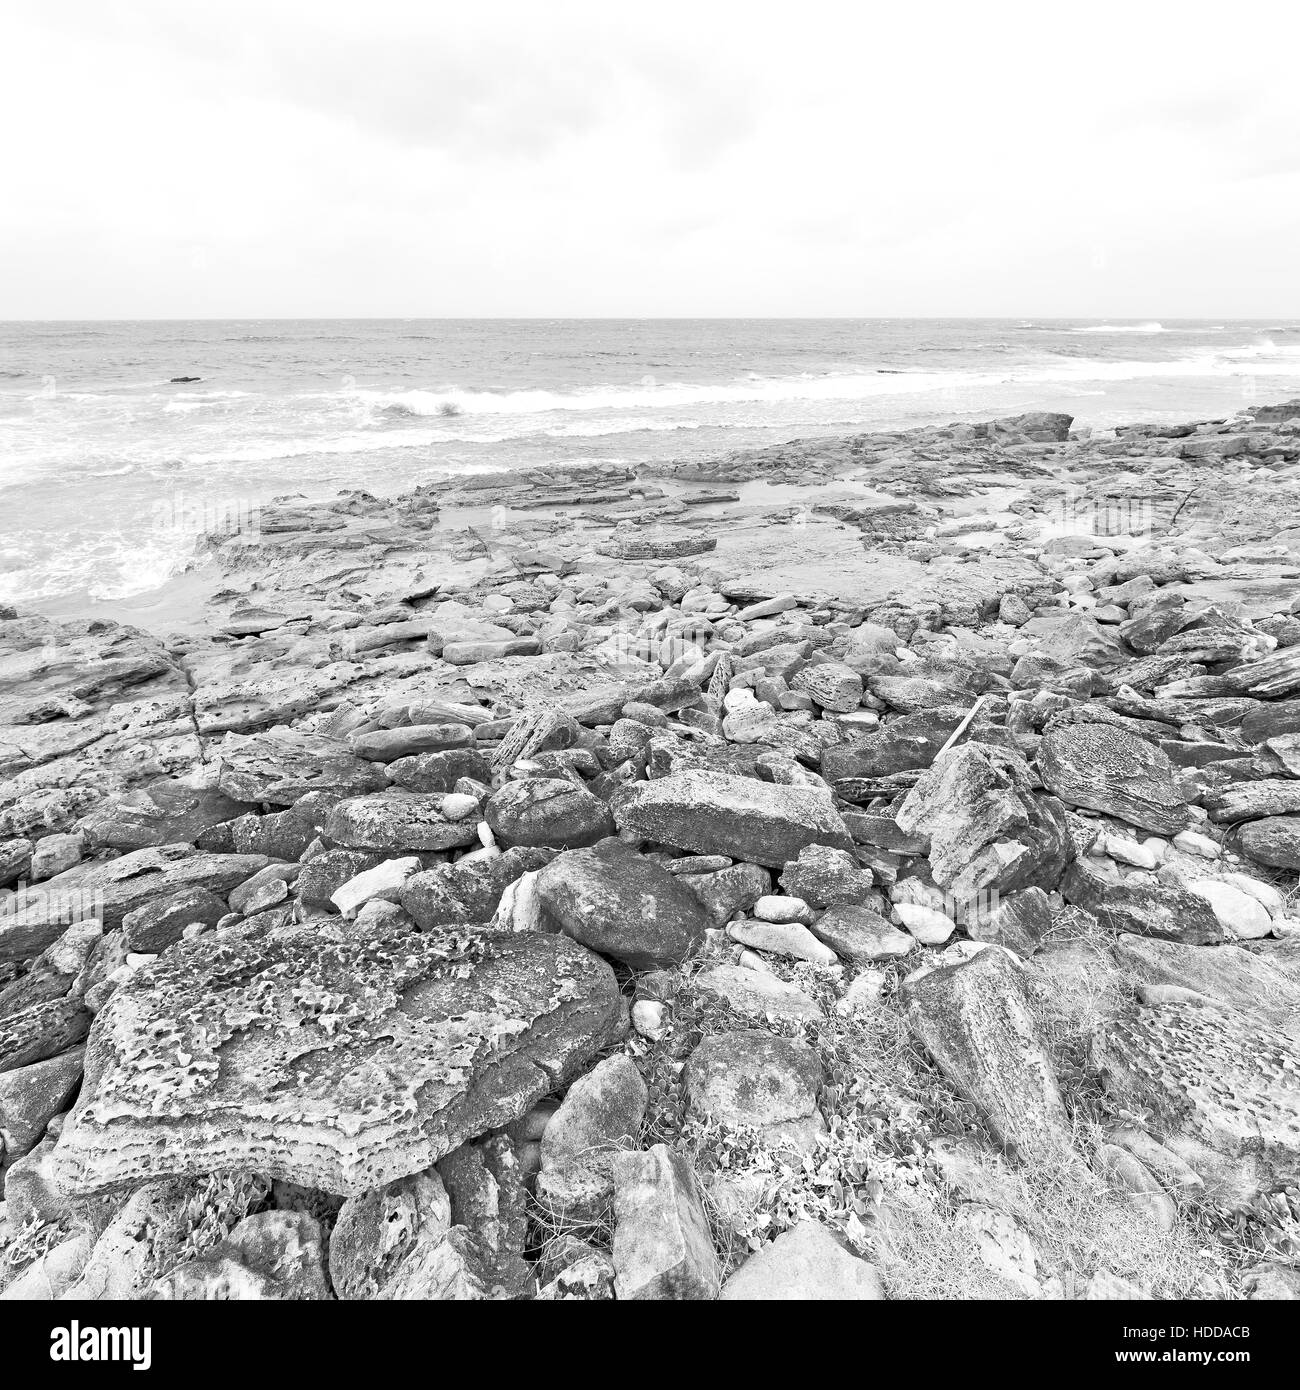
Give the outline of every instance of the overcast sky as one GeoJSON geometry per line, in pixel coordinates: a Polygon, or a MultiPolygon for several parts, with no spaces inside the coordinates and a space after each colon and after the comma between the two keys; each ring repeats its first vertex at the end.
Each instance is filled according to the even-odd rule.
{"type": "Polygon", "coordinates": [[[174,0],[9,0],[0,32],[0,318],[370,316],[909,315],[1300,316],[1300,98],[1294,68],[1300,29],[1294,4],[1104,4],[878,4],[603,3],[358,0],[177,5],[174,0]]]}

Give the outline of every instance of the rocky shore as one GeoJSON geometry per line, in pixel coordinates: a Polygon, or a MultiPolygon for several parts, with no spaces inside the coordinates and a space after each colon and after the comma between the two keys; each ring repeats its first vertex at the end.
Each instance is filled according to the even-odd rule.
{"type": "Polygon", "coordinates": [[[245,533],[206,538],[210,598],[201,630],[173,634],[0,612],[0,1298],[261,1299],[1300,1298],[1300,472],[1300,400],[1226,420],[1075,433],[1063,414],[802,442],[646,472],[607,464],[449,477],[389,500],[352,490],[325,504],[283,497],[245,533]]]}

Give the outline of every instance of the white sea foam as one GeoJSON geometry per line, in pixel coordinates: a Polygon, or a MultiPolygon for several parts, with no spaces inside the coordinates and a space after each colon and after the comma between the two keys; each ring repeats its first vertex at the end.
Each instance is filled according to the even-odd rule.
{"type": "Polygon", "coordinates": [[[1138,324],[1116,325],[1109,324],[1077,326],[1065,331],[1076,333],[1097,333],[1102,334],[1125,333],[1136,333],[1145,334],[1160,333],[1169,331],[1159,321],[1149,321],[1138,324]]]}

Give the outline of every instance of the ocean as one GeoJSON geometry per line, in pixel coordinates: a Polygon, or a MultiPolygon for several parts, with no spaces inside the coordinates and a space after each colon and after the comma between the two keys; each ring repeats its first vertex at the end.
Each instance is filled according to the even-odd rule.
{"type": "Polygon", "coordinates": [[[159,590],[192,557],[195,528],[176,519],[226,516],[288,493],[319,497],[350,486],[381,494],[403,490],[446,472],[603,460],[630,463],[697,457],[800,437],[985,418],[1037,409],[1068,410],[1078,426],[1230,416],[1245,406],[1300,395],[1300,321],[876,320],[504,320],[0,322],[0,599],[52,613],[92,613],[159,590]]]}

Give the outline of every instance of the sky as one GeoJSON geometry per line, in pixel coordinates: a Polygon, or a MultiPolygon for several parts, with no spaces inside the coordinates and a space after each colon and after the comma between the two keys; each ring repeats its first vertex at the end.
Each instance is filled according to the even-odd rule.
{"type": "Polygon", "coordinates": [[[229,0],[201,7],[161,0],[5,0],[0,29],[0,319],[252,317],[925,316],[1267,317],[1300,315],[1300,86],[1294,79],[1300,7],[1265,3],[934,4],[743,4],[730,0],[447,4],[440,0],[229,0]]]}

